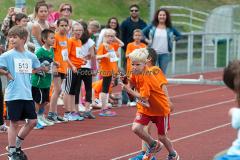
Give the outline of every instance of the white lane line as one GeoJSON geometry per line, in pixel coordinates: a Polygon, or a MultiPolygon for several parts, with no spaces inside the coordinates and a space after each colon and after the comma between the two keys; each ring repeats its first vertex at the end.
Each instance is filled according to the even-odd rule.
{"type": "MultiPolygon", "coordinates": [[[[83,134],[76,136],[71,137],[62,139],[55,141],[34,146],[25,148],[22,150],[26,150],[38,148],[40,147],[49,145],[58,143],[67,141],[80,138],[96,134],[105,132],[110,131],[117,129],[126,127],[132,125],[132,123],[128,123],[130,124],[126,124],[110,128],[102,130],[97,131],[84,134],[83,134]]],[[[172,114],[172,116],[194,111],[208,108],[215,106],[221,105],[227,103],[229,103],[235,101],[235,99],[229,99],[231,100],[224,101],[217,103],[196,108],[192,109],[185,110],[177,112],[172,114]]],[[[2,153],[1,155],[0,153],[0,157],[8,154],[6,153],[2,153]]]]}
{"type": "MultiPolygon", "coordinates": [[[[213,131],[218,129],[223,128],[229,125],[230,125],[230,123],[226,123],[221,125],[220,125],[209,129],[194,133],[195,134],[192,134],[182,137],[172,140],[172,144],[173,143],[180,141],[185,140],[189,138],[197,136],[203,134],[213,131]]],[[[124,156],[120,156],[112,159],[110,160],[117,160],[127,157],[134,155],[140,152],[142,150],[139,150],[137,151],[123,155],[124,156]]]]}

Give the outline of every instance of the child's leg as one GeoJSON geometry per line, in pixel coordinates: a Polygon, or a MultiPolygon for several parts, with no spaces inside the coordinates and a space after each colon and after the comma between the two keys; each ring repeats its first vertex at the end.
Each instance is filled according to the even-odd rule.
{"type": "Polygon", "coordinates": [[[57,100],[61,92],[61,84],[62,82],[61,77],[54,77],[53,80],[54,85],[53,87],[53,91],[50,102],[49,112],[56,113],[57,113],[57,100]]]}
{"type": "Polygon", "coordinates": [[[139,123],[134,122],[132,126],[132,131],[137,135],[145,142],[150,146],[156,141],[144,130],[144,125],[143,125],[139,123]]]}
{"type": "Polygon", "coordinates": [[[28,119],[26,124],[21,128],[17,136],[23,139],[25,139],[25,138],[36,125],[37,121],[36,119],[28,119]]]}
{"type": "Polygon", "coordinates": [[[156,118],[154,124],[155,122],[158,130],[158,135],[159,141],[161,141],[164,145],[168,151],[169,152],[169,156],[176,157],[176,156],[179,157],[177,154],[177,153],[173,147],[171,140],[169,139],[167,135],[167,131],[169,130],[170,126],[169,115],[167,116],[160,116],[156,118]]]}
{"type": "MultiPolygon", "coordinates": [[[[150,136],[151,134],[152,122],[148,122],[150,123],[148,125],[144,127],[144,131],[148,133],[150,136]]],[[[148,146],[147,145],[145,141],[142,141],[142,151],[146,151],[148,146]]]]}
{"type": "Polygon", "coordinates": [[[10,119],[10,125],[8,131],[8,146],[11,147],[16,147],[16,139],[17,135],[18,123],[17,121],[11,121],[10,119]]]}

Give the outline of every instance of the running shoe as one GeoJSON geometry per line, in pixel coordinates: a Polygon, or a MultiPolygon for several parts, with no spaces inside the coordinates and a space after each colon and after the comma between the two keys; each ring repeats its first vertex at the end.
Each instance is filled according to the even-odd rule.
{"type": "Polygon", "coordinates": [[[162,147],[163,149],[163,144],[160,142],[156,140],[154,145],[148,148],[144,155],[142,160],[150,160],[155,156],[157,152],[161,151],[162,147]]]}

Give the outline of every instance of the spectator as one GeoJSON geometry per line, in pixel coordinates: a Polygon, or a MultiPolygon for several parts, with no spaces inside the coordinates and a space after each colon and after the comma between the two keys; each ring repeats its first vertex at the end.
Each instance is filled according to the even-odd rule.
{"type": "Polygon", "coordinates": [[[125,45],[124,46],[123,48],[125,52],[126,51],[126,47],[128,43],[133,41],[133,31],[136,29],[144,29],[147,25],[140,17],[139,15],[140,11],[140,7],[136,4],[134,4],[129,7],[130,13],[130,17],[123,21],[120,27],[121,33],[121,39],[125,45]]]}
{"type": "Polygon", "coordinates": [[[115,30],[116,34],[116,37],[119,38],[120,38],[120,28],[118,20],[116,17],[111,17],[110,19],[109,17],[106,27],[103,29],[102,29],[99,35],[99,37],[97,43],[97,49],[100,44],[101,43],[102,43],[104,33],[106,29],[106,28],[110,28],[114,30],[115,30]]]}
{"type": "Polygon", "coordinates": [[[157,52],[158,56],[157,62],[159,67],[160,67],[164,74],[166,74],[167,68],[167,66],[170,60],[170,54],[172,50],[172,45],[173,37],[171,36],[176,36],[176,40],[180,39],[181,34],[173,27],[172,26],[171,19],[169,11],[163,8],[161,8],[156,11],[151,25],[150,25],[143,30],[144,35],[147,37],[146,42],[150,45],[148,46],[152,48],[157,52]]]}

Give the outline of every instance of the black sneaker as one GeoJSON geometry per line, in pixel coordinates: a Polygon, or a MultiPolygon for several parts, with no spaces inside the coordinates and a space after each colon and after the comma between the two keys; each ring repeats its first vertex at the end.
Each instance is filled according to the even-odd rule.
{"type": "Polygon", "coordinates": [[[20,154],[16,152],[11,153],[13,154],[8,154],[8,160],[25,160],[23,159],[22,159],[20,154]]]}
{"type": "Polygon", "coordinates": [[[19,154],[21,159],[24,160],[28,160],[27,155],[21,150],[21,146],[20,148],[16,148],[16,152],[19,154]]]}
{"type": "Polygon", "coordinates": [[[82,116],[85,118],[91,119],[95,119],[96,118],[92,113],[91,111],[87,111],[85,112],[84,112],[82,116]]]}

